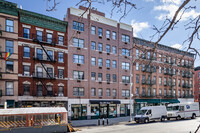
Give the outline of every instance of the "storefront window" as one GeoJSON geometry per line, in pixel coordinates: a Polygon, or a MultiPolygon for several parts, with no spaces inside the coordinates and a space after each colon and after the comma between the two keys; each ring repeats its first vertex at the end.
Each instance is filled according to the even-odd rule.
{"type": "Polygon", "coordinates": [[[87,119],[87,105],[75,104],[73,105],[71,105],[72,110],[71,115],[72,119],[74,120],[78,120],[87,119]]]}
{"type": "Polygon", "coordinates": [[[92,118],[96,119],[94,118],[99,118],[99,105],[97,104],[92,104],[91,107],[91,118],[94,119],[92,118]]]}
{"type": "Polygon", "coordinates": [[[117,105],[115,104],[110,104],[109,107],[109,117],[117,117],[117,105]]]}

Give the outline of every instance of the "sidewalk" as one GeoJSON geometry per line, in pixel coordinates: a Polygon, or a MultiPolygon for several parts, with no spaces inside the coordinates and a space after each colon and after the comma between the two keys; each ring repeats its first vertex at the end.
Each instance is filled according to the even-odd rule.
{"type": "MultiPolygon", "coordinates": [[[[79,127],[94,126],[98,126],[98,119],[92,119],[90,120],[75,120],[71,121],[71,125],[74,127],[79,127]]],[[[123,117],[113,118],[109,118],[109,125],[119,124],[125,122],[129,122],[129,116],[127,117],[123,117]]],[[[106,120],[108,119],[104,119],[105,126],[106,124],[107,126],[107,122],[106,120]]],[[[102,119],[100,119],[100,125],[102,125],[102,119]]]]}

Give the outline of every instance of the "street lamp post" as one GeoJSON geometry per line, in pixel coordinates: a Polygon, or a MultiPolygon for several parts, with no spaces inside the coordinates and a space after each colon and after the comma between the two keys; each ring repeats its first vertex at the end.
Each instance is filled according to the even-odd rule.
{"type": "Polygon", "coordinates": [[[132,95],[133,97],[132,90],[132,86],[133,82],[132,84],[132,78],[133,74],[132,73],[132,68],[131,70],[132,66],[130,69],[131,69],[130,72],[130,117],[129,122],[133,121],[132,120],[132,95]]]}

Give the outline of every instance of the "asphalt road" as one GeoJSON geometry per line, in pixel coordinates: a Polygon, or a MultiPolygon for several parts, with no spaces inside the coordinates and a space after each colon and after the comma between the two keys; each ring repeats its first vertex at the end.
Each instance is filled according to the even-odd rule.
{"type": "MultiPolygon", "coordinates": [[[[77,133],[191,133],[189,132],[194,133],[200,123],[200,117],[194,119],[179,120],[179,121],[174,120],[162,122],[152,122],[145,124],[137,124],[133,122],[131,123],[123,123],[119,125],[106,126],[94,127],[82,127],[80,132],[79,130],[77,133]]],[[[199,133],[200,133],[200,128],[198,132],[199,133]]]]}

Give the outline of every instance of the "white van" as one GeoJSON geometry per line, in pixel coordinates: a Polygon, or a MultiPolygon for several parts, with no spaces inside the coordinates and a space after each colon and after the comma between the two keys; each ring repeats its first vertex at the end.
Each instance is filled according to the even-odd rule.
{"type": "Polygon", "coordinates": [[[153,120],[157,120],[164,121],[167,117],[167,111],[165,106],[149,106],[145,107],[142,107],[138,113],[135,117],[134,119],[136,123],[142,122],[146,123],[153,120]]]}
{"type": "Polygon", "coordinates": [[[190,118],[194,119],[198,116],[200,115],[199,112],[199,103],[197,102],[193,102],[195,103],[185,103],[169,104],[167,107],[167,119],[170,120],[172,118],[177,118],[175,119],[180,120],[182,118],[190,118]]]}

